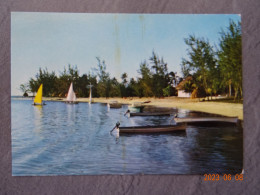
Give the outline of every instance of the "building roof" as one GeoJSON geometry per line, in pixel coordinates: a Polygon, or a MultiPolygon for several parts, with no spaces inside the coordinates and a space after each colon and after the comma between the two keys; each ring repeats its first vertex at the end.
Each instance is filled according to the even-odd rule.
{"type": "Polygon", "coordinates": [[[176,89],[179,90],[183,90],[185,83],[191,80],[192,80],[192,76],[189,76],[187,77],[176,86],[176,89]]]}

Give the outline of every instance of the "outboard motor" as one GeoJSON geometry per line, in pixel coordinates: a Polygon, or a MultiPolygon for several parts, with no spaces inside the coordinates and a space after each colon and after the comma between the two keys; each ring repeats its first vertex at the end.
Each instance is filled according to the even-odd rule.
{"type": "Polygon", "coordinates": [[[118,128],[119,128],[120,124],[119,120],[118,122],[117,122],[115,127],[118,128]]]}
{"type": "Polygon", "coordinates": [[[110,132],[110,134],[111,134],[113,130],[117,128],[118,129],[120,125],[120,122],[118,121],[115,126],[110,132]]]}
{"type": "Polygon", "coordinates": [[[124,116],[129,113],[130,113],[130,112],[129,108],[124,115],[124,116]]]}
{"type": "Polygon", "coordinates": [[[176,118],[178,117],[177,112],[170,121],[170,123],[176,118]]]}

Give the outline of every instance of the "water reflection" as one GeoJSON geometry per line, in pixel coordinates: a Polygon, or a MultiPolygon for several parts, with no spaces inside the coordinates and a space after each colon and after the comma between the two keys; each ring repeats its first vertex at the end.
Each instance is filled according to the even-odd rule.
{"type": "MultiPolygon", "coordinates": [[[[243,157],[242,148],[242,128],[224,125],[219,126],[211,125],[206,126],[196,125],[188,125],[186,132],[182,132],[166,134],[120,134],[119,139],[110,135],[110,131],[118,121],[124,126],[163,125],[168,124],[173,116],[147,117],[123,117],[128,105],[123,105],[121,109],[110,109],[108,113],[107,105],[96,103],[90,104],[84,103],[80,103],[76,105],[68,105],[61,102],[49,102],[45,107],[35,107],[31,106],[29,101],[12,100],[12,167],[13,175],[59,175],[88,174],[92,175],[99,174],[200,174],[212,172],[224,172],[226,173],[242,169],[242,161],[243,157]]],[[[203,115],[206,113],[199,113],[182,110],[172,109],[173,113],[177,113],[183,117],[192,115],[194,116],[203,115]]]]}
{"type": "Polygon", "coordinates": [[[233,174],[241,172],[242,168],[242,160],[243,156],[242,149],[242,134],[237,134],[234,130],[237,126],[229,127],[224,126],[220,127],[199,127],[195,126],[197,127],[190,128],[188,132],[189,136],[189,147],[186,147],[186,151],[187,162],[191,162],[189,163],[191,173],[195,174],[200,172],[201,174],[206,173],[223,173],[228,172],[233,174]],[[223,137],[227,137],[226,136],[233,138],[228,140],[223,141],[223,137]]]}
{"type": "Polygon", "coordinates": [[[43,106],[33,106],[34,119],[33,122],[34,122],[35,130],[37,133],[40,133],[42,129],[43,115],[43,106]]]}
{"type": "Polygon", "coordinates": [[[76,114],[76,109],[78,106],[78,104],[66,104],[67,110],[66,108],[67,112],[67,121],[68,125],[73,125],[75,120],[76,115],[77,113],[76,114]]]}

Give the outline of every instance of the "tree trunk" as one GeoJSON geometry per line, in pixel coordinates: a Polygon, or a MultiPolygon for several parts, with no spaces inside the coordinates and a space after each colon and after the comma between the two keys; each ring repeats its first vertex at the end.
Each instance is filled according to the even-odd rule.
{"type": "Polygon", "coordinates": [[[232,91],[231,84],[232,82],[230,78],[229,83],[229,97],[233,96],[232,95],[232,91]]]}
{"type": "Polygon", "coordinates": [[[236,100],[238,96],[238,87],[233,88],[235,89],[235,93],[234,100],[236,100]]]}

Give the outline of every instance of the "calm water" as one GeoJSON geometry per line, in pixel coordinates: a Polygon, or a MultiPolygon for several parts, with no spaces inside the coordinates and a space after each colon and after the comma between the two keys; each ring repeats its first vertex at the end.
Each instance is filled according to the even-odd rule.
{"type": "MultiPolygon", "coordinates": [[[[12,111],[12,171],[13,175],[82,175],[86,174],[90,175],[111,174],[192,174],[215,173],[240,173],[242,169],[243,154],[242,133],[242,129],[234,125],[210,126],[188,126],[185,133],[179,133],[156,135],[136,135],[120,136],[118,141],[109,132],[119,120],[122,126],[168,124],[172,117],[134,117],[130,118],[122,116],[127,109],[126,105],[119,109],[108,109],[106,105],[98,103],[94,104],[80,103],[76,105],[70,105],[60,102],[47,102],[47,105],[42,107],[31,105],[32,100],[22,100],[12,99],[11,103],[12,111]]],[[[175,110],[180,117],[191,115],[201,115],[200,113],[196,113],[183,110],[175,110]]]]}

